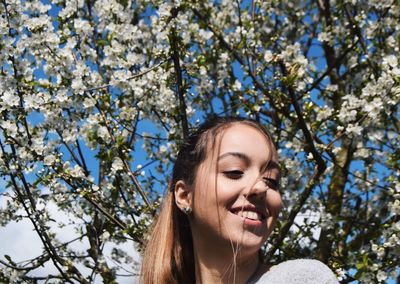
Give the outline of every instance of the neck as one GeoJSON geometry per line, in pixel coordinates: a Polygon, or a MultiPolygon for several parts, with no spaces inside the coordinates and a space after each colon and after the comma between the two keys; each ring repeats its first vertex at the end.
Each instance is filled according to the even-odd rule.
{"type": "Polygon", "coordinates": [[[212,250],[205,248],[198,247],[195,242],[194,246],[195,256],[195,265],[196,283],[200,284],[205,283],[246,283],[255,273],[259,265],[259,259],[257,254],[250,255],[246,256],[239,251],[234,256],[234,251],[231,246],[225,247],[213,248],[212,250]]]}

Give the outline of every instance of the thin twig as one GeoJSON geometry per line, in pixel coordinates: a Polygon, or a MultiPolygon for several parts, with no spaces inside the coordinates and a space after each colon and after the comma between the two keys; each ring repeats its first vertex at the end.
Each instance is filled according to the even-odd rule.
{"type": "MultiPolygon", "coordinates": [[[[117,149],[118,151],[118,155],[122,161],[126,170],[127,170],[130,177],[134,184],[137,191],[138,191],[146,205],[147,205],[150,210],[152,207],[145,193],[141,187],[137,179],[129,165],[127,161],[125,160],[124,155],[120,150],[121,149],[117,149]]],[[[106,116],[104,112],[101,108],[98,103],[96,103],[96,107],[98,110],[105,124],[107,125],[107,120],[106,116]]],[[[109,135],[114,145],[117,145],[115,138],[108,127],[106,127],[109,135]]]]}
{"type": "MultiPolygon", "coordinates": [[[[156,69],[160,66],[169,61],[169,59],[166,59],[143,71],[126,78],[124,79],[114,81],[117,82],[122,82],[134,79],[142,76],[156,69]]],[[[108,84],[100,86],[92,88],[90,88],[83,91],[85,92],[89,92],[93,91],[110,87],[113,84],[108,84]]]]}
{"type": "MultiPolygon", "coordinates": [[[[299,126],[302,131],[306,141],[308,148],[317,164],[317,165],[321,175],[326,169],[326,164],[322,157],[321,153],[319,153],[315,146],[312,134],[308,128],[306,122],[304,118],[299,104],[292,87],[288,85],[288,93],[297,116],[299,126]]],[[[287,71],[285,66],[283,62],[280,63],[281,70],[284,76],[287,76],[287,71]]]]}

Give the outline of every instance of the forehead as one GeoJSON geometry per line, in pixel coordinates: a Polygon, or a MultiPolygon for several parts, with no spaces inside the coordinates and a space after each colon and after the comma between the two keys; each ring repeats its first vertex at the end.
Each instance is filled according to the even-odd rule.
{"type": "Polygon", "coordinates": [[[221,132],[217,139],[217,144],[214,150],[214,156],[220,157],[220,156],[230,152],[236,152],[245,154],[250,157],[268,160],[273,160],[277,161],[277,155],[272,143],[265,133],[252,126],[244,124],[237,123],[228,127],[228,128],[221,132]]]}

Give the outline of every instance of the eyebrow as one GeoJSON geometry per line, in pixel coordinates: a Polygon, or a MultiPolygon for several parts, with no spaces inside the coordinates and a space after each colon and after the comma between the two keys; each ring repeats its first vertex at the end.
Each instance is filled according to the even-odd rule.
{"type": "MultiPolygon", "coordinates": [[[[243,153],[239,152],[227,152],[218,157],[217,161],[219,161],[229,156],[233,156],[238,158],[242,160],[247,164],[251,164],[251,160],[250,157],[243,153]]],[[[278,169],[280,172],[280,167],[278,163],[274,161],[270,160],[265,166],[265,170],[270,169],[278,169]]]]}
{"type": "Polygon", "coordinates": [[[218,161],[219,161],[229,156],[233,156],[238,158],[242,160],[247,164],[250,164],[251,162],[251,160],[246,154],[238,152],[227,152],[218,157],[218,161]]]}

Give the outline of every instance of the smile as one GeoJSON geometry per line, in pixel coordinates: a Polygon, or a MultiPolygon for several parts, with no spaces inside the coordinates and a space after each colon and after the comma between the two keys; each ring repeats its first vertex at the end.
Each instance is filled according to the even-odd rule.
{"type": "Polygon", "coordinates": [[[253,220],[258,220],[262,221],[263,220],[263,216],[259,213],[251,211],[247,211],[243,210],[243,211],[236,212],[235,214],[241,217],[253,220]]]}
{"type": "Polygon", "coordinates": [[[230,210],[231,212],[232,213],[244,219],[258,221],[264,221],[266,218],[266,214],[263,213],[261,209],[254,207],[256,206],[246,205],[248,206],[244,206],[236,207],[230,210]]]}

